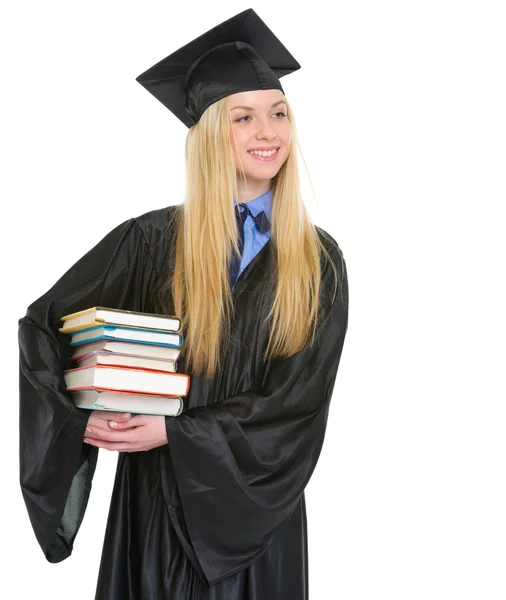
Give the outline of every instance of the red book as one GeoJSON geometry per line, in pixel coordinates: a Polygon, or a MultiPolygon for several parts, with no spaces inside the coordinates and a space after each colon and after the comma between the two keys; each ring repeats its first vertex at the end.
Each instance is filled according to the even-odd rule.
{"type": "Polygon", "coordinates": [[[190,383],[189,375],[178,373],[170,373],[134,368],[126,368],[115,366],[107,366],[98,364],[93,366],[80,367],[64,370],[64,377],[66,385],[68,391],[91,389],[107,389],[113,391],[121,391],[135,393],[143,393],[170,396],[183,396],[187,395],[190,383]]]}

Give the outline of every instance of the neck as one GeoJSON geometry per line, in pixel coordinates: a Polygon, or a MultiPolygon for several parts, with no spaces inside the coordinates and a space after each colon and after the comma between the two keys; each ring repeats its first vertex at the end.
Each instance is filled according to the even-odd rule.
{"type": "Polygon", "coordinates": [[[240,203],[246,203],[268,192],[271,187],[271,182],[269,179],[268,181],[248,182],[248,188],[246,189],[244,188],[244,184],[238,182],[238,196],[237,201],[240,203]]]}

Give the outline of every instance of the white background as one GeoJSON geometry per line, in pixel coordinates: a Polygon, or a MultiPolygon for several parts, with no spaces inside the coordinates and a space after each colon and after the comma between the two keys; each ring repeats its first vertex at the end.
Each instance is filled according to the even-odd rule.
{"type": "Polygon", "coordinates": [[[296,13],[289,2],[194,2],[91,0],[85,3],[49,0],[11,3],[1,14],[2,284],[4,394],[2,416],[2,588],[12,590],[10,597],[87,600],[93,599],[117,455],[101,449],[90,502],[71,557],[60,564],[47,564],[32,531],[18,484],[18,370],[17,319],[75,262],[116,225],[130,217],[183,200],[185,127],[134,79],[137,75],[198,35],[251,6],[300,62],[302,68],[281,81],[294,110],[314,193],[302,164],[304,192],[313,220],[337,238],[347,261],[350,291],[349,327],[334,393],[323,452],[307,489],[311,600],[506,599],[505,271],[504,219],[506,142],[505,19],[501,1],[304,2],[296,13]]]}

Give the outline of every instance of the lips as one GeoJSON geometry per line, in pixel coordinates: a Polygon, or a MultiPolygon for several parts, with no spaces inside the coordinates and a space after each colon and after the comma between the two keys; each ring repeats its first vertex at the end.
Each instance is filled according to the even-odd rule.
{"type": "Polygon", "coordinates": [[[270,151],[279,149],[279,147],[257,147],[255,148],[249,149],[248,152],[255,151],[270,151]]]}
{"type": "Polygon", "coordinates": [[[270,156],[265,156],[267,157],[260,156],[253,154],[249,151],[248,152],[249,156],[250,156],[254,159],[265,162],[269,162],[274,160],[278,157],[279,153],[279,148],[277,148],[275,153],[270,156]]]}

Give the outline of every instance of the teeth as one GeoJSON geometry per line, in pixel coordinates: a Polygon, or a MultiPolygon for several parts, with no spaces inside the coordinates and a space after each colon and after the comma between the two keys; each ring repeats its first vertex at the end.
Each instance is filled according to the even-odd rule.
{"type": "Polygon", "coordinates": [[[277,150],[276,148],[275,150],[269,151],[248,151],[248,153],[253,154],[259,156],[266,157],[271,156],[278,151],[277,150]]]}

